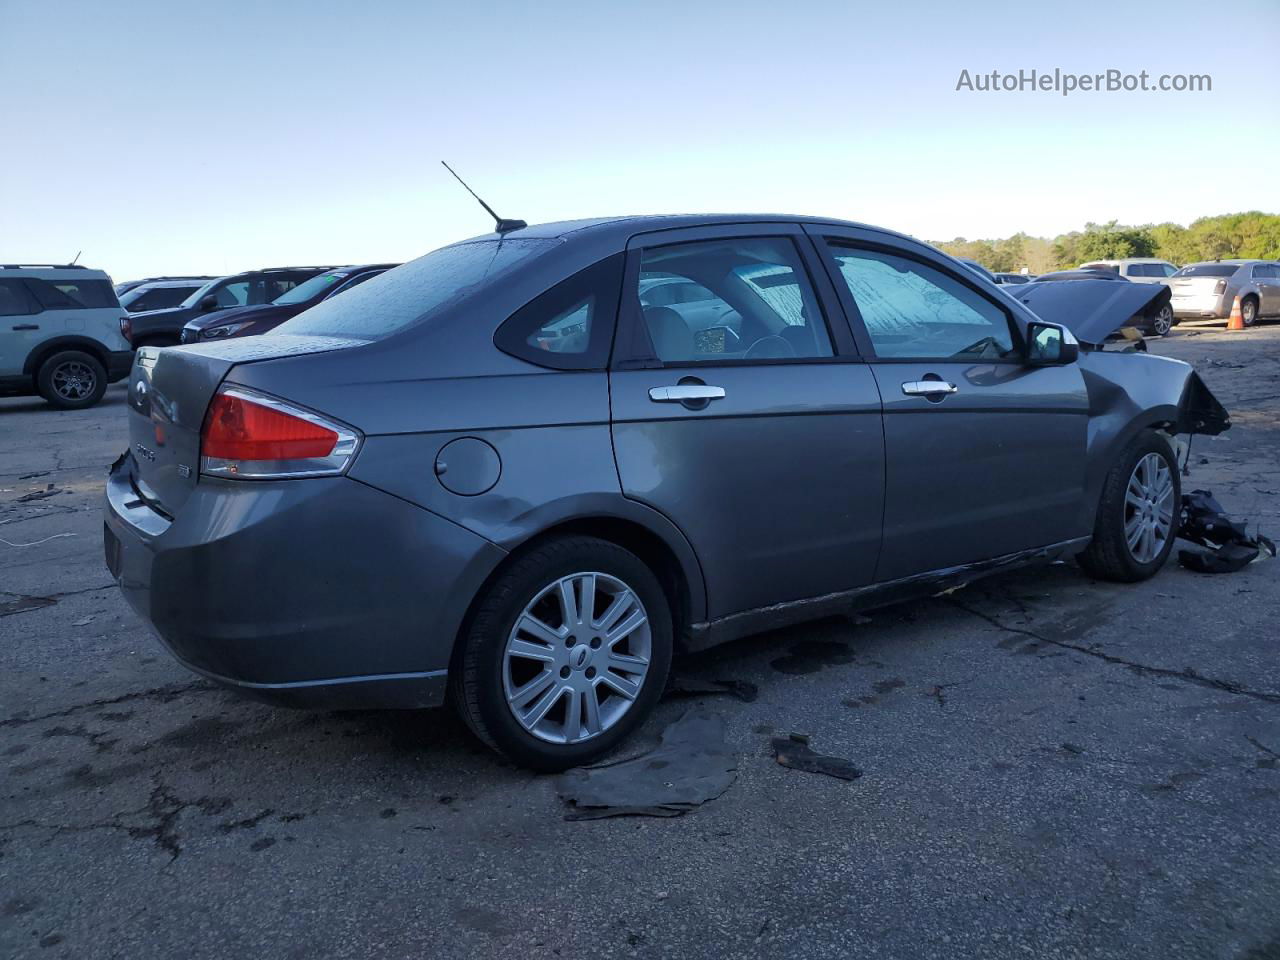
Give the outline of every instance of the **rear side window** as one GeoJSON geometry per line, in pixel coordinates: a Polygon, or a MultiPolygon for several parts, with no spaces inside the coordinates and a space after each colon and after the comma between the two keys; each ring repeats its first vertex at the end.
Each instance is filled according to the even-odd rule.
{"type": "Polygon", "coordinates": [[[105,280],[48,280],[37,278],[27,278],[26,283],[30,292],[44,309],[114,308],[119,306],[118,298],[110,282],[105,280]]]}
{"type": "Polygon", "coordinates": [[[284,334],[352,337],[373,340],[380,339],[428,318],[440,309],[465,299],[525,261],[558,246],[559,239],[508,239],[464,243],[442,248],[377,277],[344,295],[327,299],[276,328],[274,332],[284,334]]]}
{"type": "Polygon", "coordinates": [[[31,301],[21,281],[14,279],[0,280],[0,316],[25,316],[36,312],[35,306],[31,301]]]}
{"type": "Polygon", "coordinates": [[[744,237],[692,242],[646,248],[642,254],[636,295],[641,317],[655,356],[665,365],[685,365],[712,362],[744,362],[831,358],[833,350],[825,322],[795,244],[786,237],[744,237]]]}
{"type": "Polygon", "coordinates": [[[622,283],[624,255],[619,254],[601,261],[562,281],[523,307],[504,322],[495,334],[495,345],[505,352],[538,365],[558,369],[602,369],[607,365],[622,283]]]}

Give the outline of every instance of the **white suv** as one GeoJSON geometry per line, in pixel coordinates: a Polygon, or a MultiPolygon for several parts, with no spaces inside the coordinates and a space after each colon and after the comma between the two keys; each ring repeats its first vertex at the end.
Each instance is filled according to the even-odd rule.
{"type": "Polygon", "coordinates": [[[78,266],[0,265],[0,396],[39,394],[53,406],[65,409],[86,408],[100,401],[109,385],[128,376],[132,361],[132,349],[122,330],[123,311],[107,273],[78,266]]]}
{"type": "Polygon", "coordinates": [[[1164,283],[1177,271],[1177,267],[1167,261],[1154,258],[1128,258],[1124,259],[1092,261],[1081,265],[1078,269],[1108,270],[1134,282],[1145,283],[1164,283]]]}

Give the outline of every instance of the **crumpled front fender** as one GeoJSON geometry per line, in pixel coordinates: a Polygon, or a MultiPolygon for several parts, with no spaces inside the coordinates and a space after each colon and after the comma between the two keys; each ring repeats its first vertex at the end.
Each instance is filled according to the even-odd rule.
{"type": "Polygon", "coordinates": [[[1141,352],[1083,351],[1078,361],[1089,397],[1088,451],[1085,502],[1090,513],[1087,529],[1091,529],[1105,476],[1122,451],[1142,429],[1160,428],[1171,434],[1219,434],[1230,428],[1229,414],[1190,365],[1182,361],[1141,352]]]}

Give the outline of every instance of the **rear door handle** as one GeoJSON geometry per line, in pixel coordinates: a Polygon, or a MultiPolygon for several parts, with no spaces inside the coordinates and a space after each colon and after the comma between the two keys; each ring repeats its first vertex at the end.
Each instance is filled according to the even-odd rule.
{"type": "Polygon", "coordinates": [[[724,398],[726,394],[724,388],[716,386],[693,384],[682,384],[678,385],[652,387],[649,391],[649,396],[652,402],[676,402],[683,403],[691,401],[707,401],[724,398]]]}
{"type": "Polygon", "coordinates": [[[15,331],[25,331],[38,330],[39,326],[36,324],[21,324],[11,327],[15,331]]]}
{"type": "Polygon", "coordinates": [[[958,390],[957,386],[953,383],[937,380],[924,380],[920,381],[910,381],[902,383],[901,387],[904,395],[929,397],[939,395],[955,394],[958,390]]]}

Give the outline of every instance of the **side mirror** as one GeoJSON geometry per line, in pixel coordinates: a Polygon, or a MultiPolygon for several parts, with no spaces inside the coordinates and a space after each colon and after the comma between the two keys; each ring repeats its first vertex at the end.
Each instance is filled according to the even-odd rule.
{"type": "Polygon", "coordinates": [[[215,295],[209,294],[202,298],[199,303],[199,308],[201,312],[211,312],[218,309],[217,299],[215,295]]]}
{"type": "Polygon", "coordinates": [[[1076,361],[1079,351],[1078,342],[1068,329],[1061,326],[1040,321],[1034,321],[1027,325],[1027,350],[1026,361],[1029,365],[1038,366],[1066,365],[1076,361]]]}

